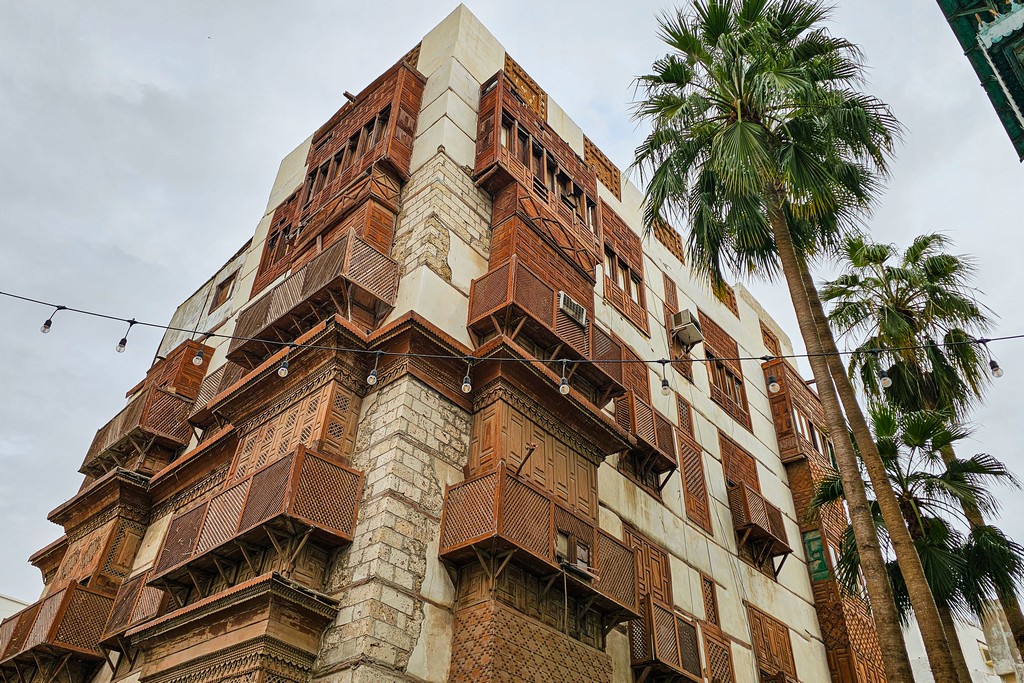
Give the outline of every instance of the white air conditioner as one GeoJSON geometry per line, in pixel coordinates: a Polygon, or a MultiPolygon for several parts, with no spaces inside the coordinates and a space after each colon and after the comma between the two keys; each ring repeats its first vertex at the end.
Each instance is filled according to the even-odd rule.
{"type": "Polygon", "coordinates": [[[563,291],[559,291],[558,303],[559,309],[580,325],[585,327],[587,322],[587,313],[583,305],[575,301],[563,291]]]}
{"type": "Polygon", "coordinates": [[[670,324],[669,332],[683,347],[687,353],[695,346],[703,341],[703,336],[698,319],[689,309],[672,314],[670,324]]]}

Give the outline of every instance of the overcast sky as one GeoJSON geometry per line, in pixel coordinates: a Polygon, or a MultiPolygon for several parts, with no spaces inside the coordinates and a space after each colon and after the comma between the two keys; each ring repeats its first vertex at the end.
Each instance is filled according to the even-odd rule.
{"type": "MultiPolygon", "coordinates": [[[[339,2],[79,2],[53,0],[43,3],[3,2],[0,17],[0,290],[151,321],[168,321],[174,309],[250,237],[263,211],[279,160],[344,104],[343,91],[357,92],[400,57],[456,6],[453,2],[377,0],[371,3],[339,2]]],[[[840,0],[832,30],[862,45],[871,69],[870,90],[890,103],[909,131],[888,190],[870,227],[877,239],[903,244],[922,231],[947,231],[962,251],[976,254],[985,301],[1002,317],[996,334],[1024,333],[1021,224],[1024,213],[1024,170],[934,0],[840,0]]],[[[96,431],[123,406],[125,392],[143,377],[158,344],[158,332],[136,328],[124,355],[113,352],[123,325],[58,313],[51,335],[38,333],[48,310],[0,299],[0,592],[29,601],[37,598],[42,582],[26,557],[61,535],[46,513],[74,494],[82,480],[76,471],[96,431]]],[[[648,0],[570,2],[477,0],[468,5],[527,70],[620,167],[626,168],[643,133],[630,119],[631,83],[662,51],[655,37],[656,15],[672,5],[648,0]]],[[[1018,432],[1024,341],[993,345],[1007,376],[996,383],[968,450],[990,452],[1024,475],[1018,432]]],[[[783,286],[753,282],[748,285],[794,337],[799,337],[783,286]]],[[[1001,525],[1024,542],[1024,495],[1007,493],[1001,525]]]]}

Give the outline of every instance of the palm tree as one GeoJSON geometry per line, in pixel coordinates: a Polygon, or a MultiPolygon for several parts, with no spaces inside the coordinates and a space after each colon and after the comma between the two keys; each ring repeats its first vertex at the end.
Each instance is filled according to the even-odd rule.
{"type": "MultiPolygon", "coordinates": [[[[850,363],[850,376],[857,379],[872,400],[886,400],[904,410],[942,410],[957,424],[982,397],[988,382],[988,358],[974,339],[990,329],[991,319],[977,300],[970,284],[974,271],[971,259],[946,252],[951,243],[944,235],[932,233],[917,237],[901,255],[893,245],[873,243],[858,234],[845,240],[840,251],[844,274],[823,286],[822,298],[832,306],[829,317],[838,333],[859,340],[850,363]],[[881,376],[888,377],[888,389],[880,386],[881,376]]],[[[1018,648],[1024,654],[1024,617],[1015,592],[1011,590],[997,594],[1018,648]]],[[[984,513],[968,503],[962,511],[973,527],[987,527],[984,513]]],[[[956,456],[952,444],[942,449],[943,458],[949,462],[956,456]]]]}
{"type": "MultiPolygon", "coordinates": [[[[687,246],[692,266],[705,271],[716,284],[726,269],[772,276],[781,268],[791,295],[831,434],[848,431],[836,389],[846,377],[845,367],[837,372],[822,353],[834,339],[804,282],[805,258],[835,246],[845,229],[869,208],[899,133],[899,125],[883,103],[856,90],[862,73],[858,48],[846,40],[832,36],[821,26],[830,13],[821,3],[810,0],[696,0],[693,13],[662,17],[661,37],[673,50],[654,64],[653,73],[638,80],[647,98],[638,105],[637,116],[652,121],[652,132],[637,151],[636,166],[649,175],[644,219],[648,225],[686,215],[688,227],[687,246]]],[[[856,400],[845,405],[907,582],[936,682],[953,683],[956,677],[940,618],[915,548],[856,400]]],[[[852,443],[836,438],[836,454],[874,612],[889,681],[912,681],[912,675],[885,567],[852,443]]]]}
{"type": "MultiPolygon", "coordinates": [[[[965,460],[944,458],[943,451],[968,435],[964,429],[948,427],[948,415],[937,411],[902,412],[892,405],[875,404],[870,411],[878,446],[937,603],[961,683],[970,683],[971,675],[955,630],[955,618],[981,617],[992,597],[1024,580],[1024,549],[993,527],[972,525],[966,536],[956,529],[968,522],[962,511],[967,508],[993,510],[998,504],[989,487],[1002,482],[1019,488],[1019,484],[1000,461],[982,453],[965,460]]],[[[847,591],[858,591],[859,558],[849,530],[840,551],[835,573],[847,591]]],[[[821,480],[810,508],[815,510],[843,499],[842,483],[836,475],[821,480]]],[[[887,563],[901,619],[908,623],[911,612],[904,579],[897,562],[887,563]]],[[[884,546],[888,542],[886,528],[875,506],[877,530],[884,546]]]]}

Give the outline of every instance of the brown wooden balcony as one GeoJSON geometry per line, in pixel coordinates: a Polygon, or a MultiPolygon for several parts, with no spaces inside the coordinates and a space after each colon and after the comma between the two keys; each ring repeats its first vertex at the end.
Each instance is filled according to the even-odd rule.
{"type": "Polygon", "coordinates": [[[149,571],[123,581],[113,601],[109,617],[104,628],[101,643],[111,647],[123,647],[121,639],[128,630],[160,615],[166,605],[168,596],[166,592],[146,585],[149,578],[149,571]]]}
{"type": "Polygon", "coordinates": [[[599,406],[623,391],[621,365],[612,361],[622,360],[622,344],[594,325],[591,311],[582,324],[559,306],[559,291],[523,263],[516,254],[506,262],[471,283],[468,327],[480,339],[496,334],[504,335],[515,341],[522,335],[547,351],[545,360],[566,358],[580,360],[594,359],[607,362],[583,363],[574,369],[596,387],[599,406]]]}
{"type": "Polygon", "coordinates": [[[94,476],[100,476],[115,466],[126,466],[135,455],[146,452],[154,444],[173,450],[186,446],[193,435],[188,420],[193,402],[191,398],[152,385],[140,391],[126,407],[96,433],[80,469],[82,473],[94,476]]]}
{"type": "Polygon", "coordinates": [[[206,502],[175,515],[172,519],[148,583],[163,587],[171,583],[192,583],[196,574],[217,574],[226,562],[252,562],[246,548],[271,546],[280,554],[298,553],[307,540],[328,547],[339,547],[352,542],[363,476],[359,472],[299,446],[296,450],[235,482],[206,502]]]}
{"type": "Polygon", "coordinates": [[[746,484],[739,484],[728,488],[728,497],[735,530],[740,535],[739,542],[741,546],[749,544],[753,552],[755,560],[760,564],[770,558],[787,556],[791,552],[781,510],[765,500],[763,496],[746,484]]]}
{"type": "Polygon", "coordinates": [[[61,671],[71,671],[79,668],[69,666],[69,662],[99,662],[106,658],[99,645],[101,635],[113,602],[112,597],[78,584],[73,584],[50,595],[3,621],[0,628],[0,670],[15,671],[13,678],[4,673],[5,680],[36,680],[33,676],[39,675],[41,680],[56,680],[61,671]],[[23,670],[32,669],[33,675],[23,679],[23,670]]]}
{"type": "Polygon", "coordinates": [[[641,603],[642,618],[629,622],[629,634],[632,666],[636,669],[642,680],[650,677],[653,672],[661,675],[656,680],[673,681],[690,681],[699,682],[703,680],[698,635],[695,625],[675,613],[671,608],[645,596],[641,603]]]}
{"type": "Polygon", "coordinates": [[[565,578],[567,588],[571,593],[589,598],[602,610],[629,618],[638,616],[635,551],[597,527],[594,523],[572,512],[536,486],[518,477],[502,463],[497,469],[448,487],[444,502],[439,557],[457,563],[476,562],[482,553],[514,560],[545,576],[565,578]],[[566,559],[557,545],[560,537],[589,550],[590,561],[566,559]]]}
{"type": "Polygon", "coordinates": [[[393,307],[398,292],[399,266],[395,260],[377,250],[351,230],[319,255],[255,301],[239,314],[232,342],[227,355],[229,359],[249,366],[279,348],[280,341],[293,339],[327,317],[335,314],[350,317],[353,306],[368,310],[378,318],[393,307]],[[277,341],[277,345],[264,345],[259,340],[277,341]]]}
{"type": "Polygon", "coordinates": [[[678,463],[674,438],[674,425],[640,397],[635,390],[631,389],[615,401],[615,418],[621,427],[637,438],[639,449],[638,466],[659,474],[676,469],[678,463]]]}

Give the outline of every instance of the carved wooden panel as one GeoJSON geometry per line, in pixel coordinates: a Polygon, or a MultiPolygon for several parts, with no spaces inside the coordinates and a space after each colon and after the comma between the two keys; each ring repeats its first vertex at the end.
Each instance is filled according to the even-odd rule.
{"type": "Polygon", "coordinates": [[[621,200],[621,174],[619,170],[589,138],[584,137],[584,160],[594,168],[598,178],[612,193],[617,199],[621,200]]]}
{"type": "Polygon", "coordinates": [[[775,356],[781,355],[781,346],[777,335],[762,321],[760,323],[760,327],[763,341],[765,348],[770,355],[775,356]]]}
{"type": "Polygon", "coordinates": [[[664,221],[656,221],[653,227],[653,232],[657,240],[663,244],[681,263],[685,263],[685,254],[681,235],[673,226],[664,221]]]}
{"type": "Polygon", "coordinates": [[[734,290],[731,286],[724,282],[720,282],[717,286],[712,285],[713,292],[718,300],[722,302],[735,316],[739,316],[738,306],[734,290]]]}
{"type": "Polygon", "coordinates": [[[258,416],[249,422],[239,440],[231,475],[234,480],[243,479],[253,471],[291,452],[299,444],[329,455],[348,456],[353,447],[360,402],[359,397],[344,389],[338,382],[332,382],[307,394],[298,396],[287,406],[272,405],[267,413],[258,416]]]}
{"type": "Polygon", "coordinates": [[[551,494],[559,501],[588,518],[595,519],[597,514],[597,479],[596,464],[514,406],[504,401],[497,401],[480,409],[474,417],[473,433],[471,438],[469,472],[474,473],[492,470],[502,458],[513,470],[523,466],[519,474],[551,494]],[[531,444],[536,446],[527,459],[531,444]]]}
{"type": "Polygon", "coordinates": [[[781,672],[795,679],[796,671],[789,631],[785,624],[762,611],[748,604],[747,609],[752,635],[752,642],[759,669],[770,676],[781,672]]]}
{"type": "Polygon", "coordinates": [[[636,550],[638,571],[637,577],[638,591],[642,596],[649,596],[658,602],[668,605],[672,604],[672,592],[670,566],[667,552],[654,542],[632,527],[626,526],[624,531],[626,544],[636,550]]]}
{"type": "Polygon", "coordinates": [[[708,624],[716,627],[720,626],[719,611],[717,597],[717,589],[714,580],[708,576],[701,574],[702,601],[705,613],[705,620],[708,624]]]}
{"type": "Polygon", "coordinates": [[[506,53],[503,70],[511,81],[518,93],[526,103],[542,121],[547,121],[547,95],[540,87],[511,56],[506,53]]]}

